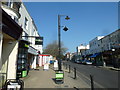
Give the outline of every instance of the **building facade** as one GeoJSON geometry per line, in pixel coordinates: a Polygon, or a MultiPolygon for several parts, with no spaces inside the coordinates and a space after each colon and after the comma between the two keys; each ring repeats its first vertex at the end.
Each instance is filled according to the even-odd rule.
{"type": "Polygon", "coordinates": [[[89,55],[89,45],[84,45],[82,44],[76,48],[77,50],[78,61],[80,59],[85,59],[85,56],[88,55],[89,55]]]}
{"type": "Polygon", "coordinates": [[[27,74],[30,68],[35,69],[36,69],[36,65],[38,58],[38,54],[42,54],[43,40],[43,36],[42,38],[38,32],[38,31],[33,19],[32,18],[29,14],[23,3],[21,1],[15,2],[12,0],[6,0],[6,2],[2,2],[1,5],[2,21],[1,19],[0,26],[2,26],[0,34],[0,67],[0,86],[2,86],[5,80],[10,79],[15,79],[21,77],[25,77],[27,74]]]}
{"type": "Polygon", "coordinates": [[[101,42],[99,40],[103,38],[105,36],[99,36],[95,38],[89,42],[90,48],[90,54],[92,54],[99,53],[101,50],[101,42]]]}
{"type": "Polygon", "coordinates": [[[0,8],[1,10],[0,14],[1,12],[2,14],[2,21],[1,23],[2,29],[0,29],[0,65],[1,63],[0,68],[0,87],[2,87],[6,80],[9,79],[16,79],[16,68],[17,70],[16,66],[18,51],[18,47],[20,38],[22,34],[22,30],[23,31],[21,27],[7,14],[4,10],[0,8]]]}
{"type": "Polygon", "coordinates": [[[21,44],[18,46],[22,49],[19,50],[19,56],[21,57],[18,57],[18,67],[17,76],[20,77],[25,77],[31,68],[32,69],[36,69],[38,60],[38,54],[42,54],[43,50],[42,51],[43,43],[43,37],[39,36],[41,35],[39,34],[36,26],[33,19],[28,12],[24,4],[22,3],[21,2],[21,6],[19,11],[21,16],[19,19],[19,24],[23,29],[22,37],[21,40],[21,44]],[[27,51],[24,53],[22,53],[22,51],[27,51]],[[27,47],[24,46],[27,45],[27,47]],[[21,56],[22,54],[23,56],[23,57],[21,56]],[[21,67],[22,66],[24,67],[21,67]]]}
{"type": "Polygon", "coordinates": [[[117,66],[115,65],[120,63],[119,59],[120,59],[119,53],[120,51],[120,38],[119,40],[120,36],[120,29],[117,30],[106,36],[102,39],[99,41],[102,42],[101,47],[103,58],[106,62],[107,64],[111,64],[115,66],[117,66]]]}
{"type": "Polygon", "coordinates": [[[22,34],[22,40],[27,41],[29,43],[28,52],[27,57],[28,55],[28,65],[29,65],[31,69],[36,69],[36,65],[38,54],[38,52],[42,54],[43,50],[42,52],[42,48],[43,44],[41,43],[37,43],[36,41],[38,37],[38,40],[43,40],[43,37],[40,36],[38,32],[37,28],[34,22],[34,21],[28,12],[26,8],[22,2],[20,9],[20,12],[21,16],[19,20],[19,23],[21,27],[22,27],[24,32],[22,34]]]}
{"type": "Polygon", "coordinates": [[[15,2],[12,0],[5,0],[4,3],[3,1],[1,6],[4,11],[8,13],[7,14],[11,16],[11,17],[15,22],[19,24],[18,19],[19,21],[20,16],[21,17],[19,12],[21,5],[21,0],[16,0],[19,2],[15,2]]]}
{"type": "Polygon", "coordinates": [[[89,42],[90,48],[89,50],[85,50],[81,51],[82,50],[77,50],[78,54],[78,55],[87,56],[88,56],[94,60],[95,60],[95,63],[101,65],[105,64],[106,65],[114,65],[114,67],[120,67],[120,29],[117,30],[108,35],[104,36],[99,36],[95,38],[89,42]]]}

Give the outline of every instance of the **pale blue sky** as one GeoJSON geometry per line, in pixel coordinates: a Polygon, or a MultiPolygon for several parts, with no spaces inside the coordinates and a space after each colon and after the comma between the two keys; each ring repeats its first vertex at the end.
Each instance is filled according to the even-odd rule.
{"type": "Polygon", "coordinates": [[[58,30],[58,14],[63,15],[68,15],[71,19],[67,21],[64,18],[66,17],[61,17],[61,26],[66,26],[70,29],[66,32],[64,32],[61,28],[61,35],[62,35],[61,39],[66,47],[70,50],[67,51],[74,52],[76,51],[76,47],[81,44],[88,44],[90,40],[94,39],[96,36],[100,36],[107,35],[118,29],[118,3],[116,2],[24,2],[25,5],[32,18],[33,18],[36,25],[40,34],[40,35],[44,37],[44,47],[51,42],[55,40],[57,40],[58,36],[57,32],[58,30]]]}

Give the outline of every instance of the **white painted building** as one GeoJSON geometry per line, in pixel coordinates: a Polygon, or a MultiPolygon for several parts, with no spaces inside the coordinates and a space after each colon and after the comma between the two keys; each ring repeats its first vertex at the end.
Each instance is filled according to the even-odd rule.
{"type": "Polygon", "coordinates": [[[117,30],[113,32],[112,33],[105,36],[99,36],[95,38],[89,42],[90,46],[90,53],[93,54],[106,51],[111,50],[116,48],[116,49],[120,47],[119,43],[120,45],[120,30],[117,30]]]}
{"type": "MultiPolygon", "coordinates": [[[[3,11],[2,11],[1,15],[2,13],[2,30],[0,30],[1,31],[3,31],[0,34],[0,44],[1,42],[0,47],[1,49],[0,50],[2,50],[0,54],[1,54],[0,57],[0,64],[1,62],[0,72],[4,74],[2,74],[3,81],[2,79],[3,83],[2,81],[3,84],[6,79],[16,79],[16,66],[17,58],[18,50],[19,40],[22,33],[22,29],[18,24],[18,20],[20,17],[19,10],[21,3],[22,2],[14,2],[16,3],[8,2],[2,2],[2,3],[0,2],[1,3],[1,7],[3,11]],[[20,33],[21,31],[21,35],[20,33]]],[[[0,82],[1,84],[1,79],[0,78],[0,82]]],[[[1,73],[0,76],[1,78],[1,73]]],[[[1,88],[1,85],[0,86],[1,88]]]]}
{"type": "Polygon", "coordinates": [[[116,49],[120,48],[120,44],[119,46],[120,42],[120,29],[118,30],[117,30],[106,36],[102,39],[99,41],[102,41],[102,51],[113,50],[111,49],[116,49]]]}
{"type": "Polygon", "coordinates": [[[23,3],[21,3],[20,12],[21,16],[19,20],[19,23],[21,27],[22,27],[24,32],[23,31],[22,37],[23,35],[22,39],[26,41],[30,42],[29,49],[28,48],[28,53],[29,61],[28,61],[31,67],[31,68],[36,69],[36,64],[37,60],[36,62],[37,58],[38,52],[42,53],[43,51],[42,47],[44,46],[40,45],[36,45],[35,43],[36,39],[35,37],[40,37],[40,34],[39,34],[36,26],[33,19],[32,18],[28,12],[26,8],[23,3]],[[29,37],[26,37],[27,36],[29,37]]]}
{"type": "Polygon", "coordinates": [[[84,45],[82,44],[76,48],[77,50],[77,55],[84,55],[88,53],[89,45],[84,45]]]}
{"type": "Polygon", "coordinates": [[[101,42],[99,40],[103,38],[105,36],[98,36],[89,42],[90,48],[90,54],[92,54],[97,53],[101,51],[101,42]]]}
{"type": "Polygon", "coordinates": [[[3,84],[4,84],[7,79],[16,79],[16,72],[17,68],[16,66],[18,51],[19,40],[22,33],[22,28],[7,14],[3,9],[1,10],[2,16],[2,22],[0,21],[1,22],[0,25],[3,27],[1,28],[0,29],[0,88],[1,88],[3,84]]]}
{"type": "MultiPolygon", "coordinates": [[[[40,34],[39,34],[34,22],[32,18],[29,14],[23,3],[22,4],[21,0],[18,2],[13,2],[13,0],[6,0],[6,2],[2,2],[2,6],[1,6],[2,8],[11,18],[12,19],[18,24],[18,27],[21,27],[23,30],[21,37],[20,36],[18,40],[14,40],[14,39],[10,37],[5,35],[5,34],[0,33],[0,45],[1,45],[0,48],[2,47],[4,50],[8,50],[12,49],[12,52],[8,54],[10,55],[8,56],[10,60],[9,59],[9,64],[7,59],[4,59],[4,55],[8,53],[6,51],[6,53],[1,51],[1,48],[0,51],[0,60],[1,58],[0,63],[3,59],[6,60],[6,63],[1,66],[4,66],[0,68],[0,69],[3,68],[4,70],[8,70],[6,71],[7,75],[7,79],[16,79],[16,70],[18,67],[17,68],[17,63],[19,59],[20,58],[18,58],[21,54],[19,56],[18,53],[18,49],[20,49],[19,47],[20,41],[24,41],[28,43],[28,46],[25,42],[24,45],[24,46],[28,48],[28,59],[30,60],[26,61],[32,66],[30,67],[36,69],[36,65],[38,52],[39,50],[41,54],[43,52],[42,48],[42,44],[40,45],[35,45],[35,41],[36,41],[35,37],[40,37],[40,34]],[[11,39],[13,44],[12,44],[14,48],[12,48],[11,44],[5,48],[5,43],[6,41],[6,46],[9,41],[7,41],[6,36],[10,41],[11,39]],[[2,41],[3,43],[3,38],[5,40],[3,45],[2,41]],[[18,55],[18,57],[16,56],[18,55]],[[2,43],[2,46],[1,44],[2,43]]],[[[27,54],[25,55],[26,59],[27,59],[27,54]]],[[[17,33],[15,36],[18,38],[17,33]]],[[[24,52],[23,50],[22,52],[24,52]]],[[[17,31],[17,28],[16,29],[17,31]]]]}
{"type": "Polygon", "coordinates": [[[14,0],[5,0],[3,1],[1,6],[4,11],[7,12],[8,16],[9,14],[13,20],[19,24],[18,19],[19,21],[20,15],[19,11],[21,4],[21,0],[17,0],[17,2],[14,2],[14,0]]]}

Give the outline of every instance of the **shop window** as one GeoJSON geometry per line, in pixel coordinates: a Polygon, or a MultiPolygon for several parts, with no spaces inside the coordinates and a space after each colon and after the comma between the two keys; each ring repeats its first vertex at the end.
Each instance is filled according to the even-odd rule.
{"type": "Polygon", "coordinates": [[[19,12],[20,4],[17,4],[20,2],[14,2],[13,5],[13,9],[14,9],[18,12],[19,12]]]}
{"type": "Polygon", "coordinates": [[[28,35],[25,31],[25,40],[28,40],[28,36],[27,38],[28,35]]]}
{"type": "Polygon", "coordinates": [[[7,5],[9,6],[7,7],[13,8],[13,0],[8,0],[7,5]]]}
{"type": "Polygon", "coordinates": [[[24,28],[28,30],[28,20],[25,16],[24,27],[24,28]]]}
{"type": "Polygon", "coordinates": [[[18,18],[16,17],[14,17],[14,20],[17,24],[18,22],[18,18]]]}
{"type": "MultiPolygon", "coordinates": [[[[28,44],[23,42],[20,42],[19,47],[18,54],[17,67],[17,78],[24,77],[23,74],[25,72],[27,72],[28,68],[28,47],[25,47],[29,45],[28,44]]],[[[26,73],[25,77],[27,75],[26,73]]]]}

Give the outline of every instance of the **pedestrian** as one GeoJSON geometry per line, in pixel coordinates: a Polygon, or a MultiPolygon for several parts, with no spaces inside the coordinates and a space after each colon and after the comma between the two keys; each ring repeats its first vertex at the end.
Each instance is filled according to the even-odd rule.
{"type": "Polygon", "coordinates": [[[58,60],[55,60],[54,63],[54,70],[58,70],[58,60]]]}
{"type": "Polygon", "coordinates": [[[29,64],[27,62],[26,66],[27,64],[27,75],[28,75],[30,68],[29,64]]]}

